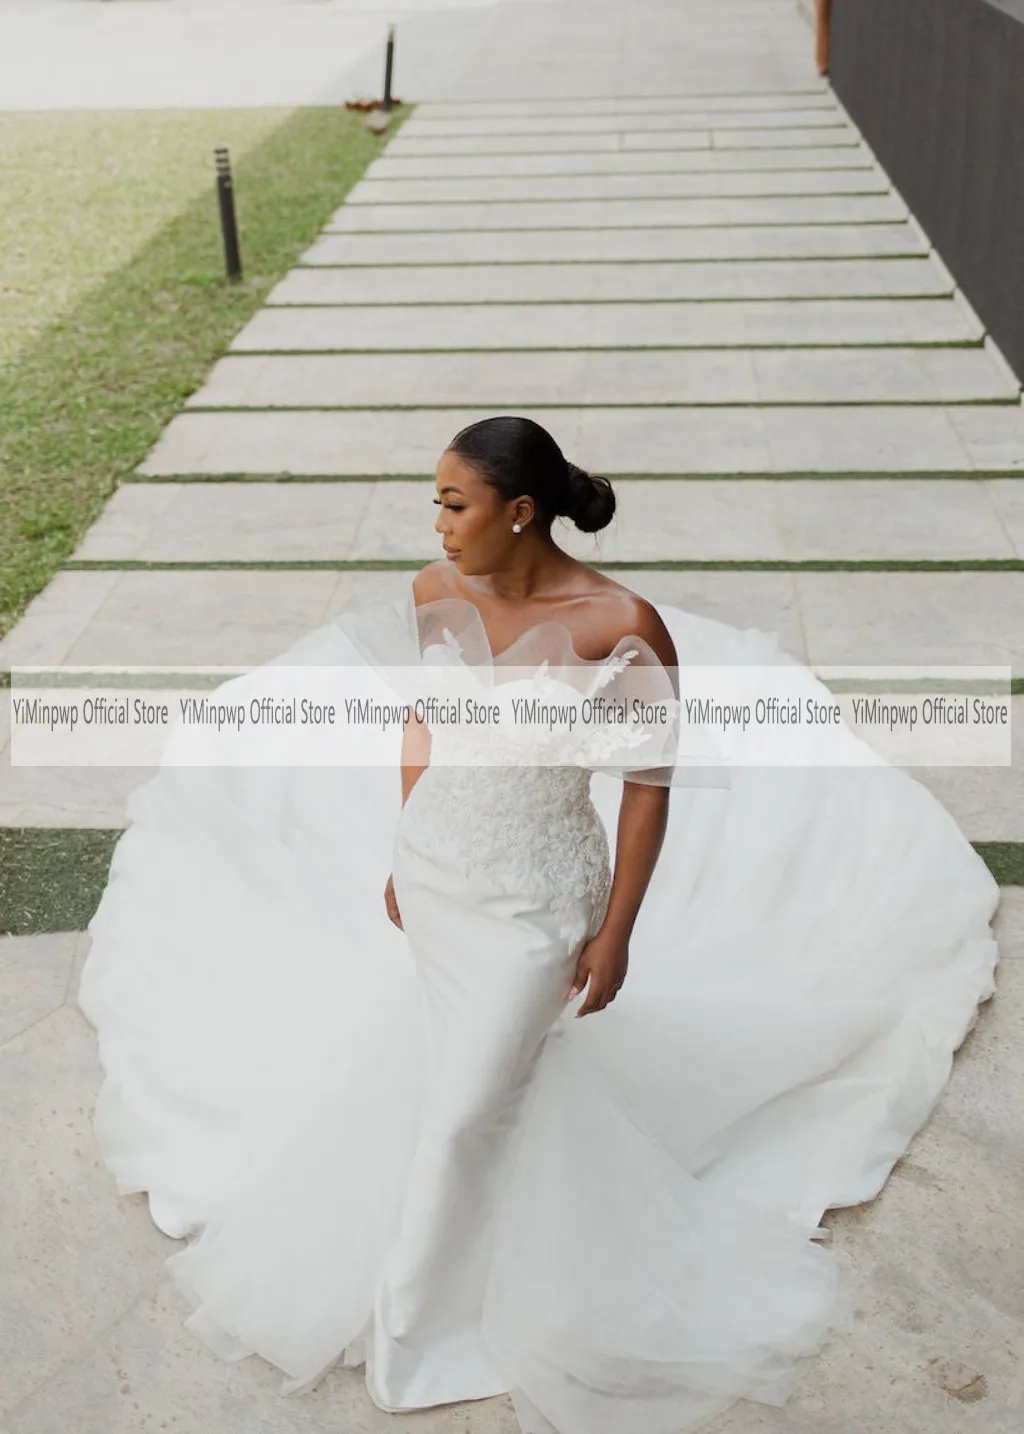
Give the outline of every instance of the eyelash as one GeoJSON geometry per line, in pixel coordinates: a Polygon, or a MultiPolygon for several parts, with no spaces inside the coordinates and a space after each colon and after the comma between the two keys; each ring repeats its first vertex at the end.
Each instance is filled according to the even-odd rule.
{"type": "Polygon", "coordinates": [[[448,504],[444,504],[438,499],[432,500],[435,505],[447,507],[450,511],[462,511],[464,505],[448,504]]]}

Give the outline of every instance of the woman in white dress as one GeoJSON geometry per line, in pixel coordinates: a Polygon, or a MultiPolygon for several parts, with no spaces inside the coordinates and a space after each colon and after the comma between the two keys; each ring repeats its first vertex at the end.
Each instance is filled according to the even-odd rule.
{"type": "MultiPolygon", "coordinates": [[[[993,988],[995,883],[951,819],[923,787],[885,764],[770,769],[745,765],[739,739],[725,784],[652,772],[579,763],[461,763],[447,733],[412,722],[396,740],[395,770],[208,767],[169,764],[135,796],[98,913],[80,992],[107,1074],[96,1112],[101,1148],[123,1192],[147,1190],[154,1221],[170,1235],[195,1237],[168,1265],[195,1308],[188,1324],[225,1359],[260,1353],[300,1392],[337,1364],[364,1364],[368,1394],[385,1411],[408,1410],[511,1393],[523,1434],[681,1434],[741,1397],[779,1404],[842,1313],[836,1260],[818,1243],[823,1210],[872,1198],[941,1095],[955,1051],[993,988]]],[[[438,653],[493,670],[539,668],[596,691],[635,669],[672,692],[677,664],[778,664],[802,692],[825,691],[765,633],[737,630],[641,598],[562,552],[549,531],[556,514],[596,532],[613,518],[612,487],[570,465],[550,435],[526,419],[497,417],[463,430],[437,464],[437,527],[447,556],[418,573],[404,602],[349,611],[277,660],[289,672],[316,665],[352,671],[438,653]]]]}

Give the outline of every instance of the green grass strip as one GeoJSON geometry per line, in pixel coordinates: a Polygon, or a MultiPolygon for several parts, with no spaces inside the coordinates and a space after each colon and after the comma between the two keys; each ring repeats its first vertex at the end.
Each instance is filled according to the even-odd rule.
{"type": "MultiPolygon", "coordinates": [[[[827,173],[844,175],[872,171],[875,167],[869,160],[862,163],[847,165],[826,164],[769,166],[724,169],[702,166],[673,166],[662,169],[576,169],[554,172],[543,170],[506,176],[517,181],[538,179],[563,180],[587,177],[609,178],[690,175],[746,175],[773,176],[783,174],[827,173]]],[[[495,177],[493,167],[485,166],[478,171],[460,171],[452,174],[422,176],[402,173],[376,172],[371,182],[384,182],[395,185],[487,179],[495,177]]],[[[684,151],[680,153],[706,153],[706,151],[684,151]]],[[[456,160],[462,156],[450,156],[456,160]]]]}
{"type": "MultiPolygon", "coordinates": [[[[47,933],[85,930],[97,907],[108,878],[113,851],[122,831],[118,829],[21,828],[0,829],[0,935],[39,935],[47,933]]],[[[1024,886],[1024,842],[973,842],[975,848],[1001,887],[1024,886]]]]}
{"type": "MultiPolygon", "coordinates": [[[[670,296],[570,298],[558,297],[535,298],[525,297],[507,297],[471,299],[400,299],[373,301],[362,299],[331,300],[275,301],[267,307],[273,311],[362,308],[385,309],[409,309],[467,307],[574,307],[591,309],[619,305],[648,305],[671,306],[748,304],[754,306],[762,304],[920,302],[952,299],[956,289],[947,288],[928,291],[917,290],[906,293],[865,293],[855,292],[820,294],[785,293],[749,295],[735,294],[670,296]]],[[[835,347],[839,344],[812,344],[772,343],[769,347],[835,347]]],[[[672,348],[678,345],[643,345],[645,351],[672,348]]],[[[840,346],[855,349],[872,346],[850,341],[840,346]]],[[[911,347],[914,341],[894,340],[892,346],[911,347]]],[[[932,347],[941,340],[925,340],[932,347]]],[[[282,350],[267,350],[272,354],[282,350]]]]}
{"type": "MultiPolygon", "coordinates": [[[[604,402],[599,400],[549,401],[542,406],[549,411],[644,411],[761,410],[821,408],[837,410],[920,408],[937,405],[935,400],[916,398],[882,398],[837,401],[809,398],[744,400],[730,397],[717,401],[642,401],[604,402]]],[[[502,399],[480,402],[462,402],[456,405],[441,401],[431,404],[368,403],[308,404],[281,403],[241,404],[192,402],[187,409],[187,414],[255,414],[268,413],[321,414],[365,412],[370,413],[421,413],[427,411],[444,411],[456,406],[459,410],[493,413],[497,410],[532,406],[529,399],[506,396],[502,399]]],[[[976,407],[1020,407],[1020,395],[982,398],[946,399],[941,402],[942,409],[976,407]]]]}
{"type": "MultiPolygon", "coordinates": [[[[65,318],[51,327],[0,379],[0,633],[9,628],[96,518],[124,470],[137,465],[234,336],[264,302],[268,291],[312,242],[386,142],[367,132],[362,116],[336,107],[298,110],[238,163],[235,178],[245,282],[226,284],[214,188],[163,229],[128,265],[110,277],[65,318]]],[[[405,109],[394,118],[391,131],[406,118],[405,109]]]]}
{"type": "Polygon", "coordinates": [[[1003,887],[1016,886],[1024,886],[1024,842],[973,842],[973,846],[985,862],[998,884],[1003,887]]]}
{"type": "MultiPolygon", "coordinates": [[[[872,227],[890,226],[903,221],[899,215],[884,218],[849,220],[777,220],[753,222],[721,221],[682,225],[676,224],[653,224],[640,226],[628,223],[606,223],[590,225],[522,225],[496,228],[358,228],[328,227],[324,232],[324,238],[409,238],[427,236],[443,238],[460,235],[509,234],[539,233],[553,235],[564,233],[600,233],[618,231],[635,233],[639,229],[646,233],[651,232],[721,230],[734,230],[872,227]]],[[[357,212],[360,206],[352,206],[352,212],[357,212]]],[[[786,196],[790,198],[805,198],[809,196],[786,196]]]]}
{"type": "MultiPolygon", "coordinates": [[[[999,559],[821,559],[793,560],[737,559],[596,560],[587,564],[600,570],[619,571],[737,571],[806,572],[1024,572],[1024,558],[999,559]]],[[[66,561],[62,570],[66,572],[118,571],[414,571],[437,559],[435,555],[421,558],[236,560],[228,559],[188,560],[82,559],[66,561]]]]}
{"type": "Polygon", "coordinates": [[[97,906],[108,877],[113,850],[121,833],[117,829],[0,828],[0,935],[32,935],[52,932],[85,930],[97,906]]]}
{"type": "MultiPolygon", "coordinates": [[[[681,264],[761,264],[823,262],[870,262],[896,260],[922,260],[928,258],[928,251],[918,248],[901,251],[839,254],[835,253],[774,255],[763,254],[738,257],[730,254],[679,257],[647,258],[575,259],[571,258],[466,260],[454,265],[450,260],[389,260],[383,263],[379,257],[362,260],[355,259],[341,263],[305,260],[296,264],[296,268],[315,272],[334,269],[362,269],[507,268],[604,265],[627,266],[681,264]]],[[[352,237],[335,234],[328,236],[332,239],[352,237]]]]}
{"type": "MultiPolygon", "coordinates": [[[[734,471],[670,472],[609,472],[608,476],[616,483],[635,481],[693,482],[797,481],[827,482],[832,480],[883,481],[927,480],[932,481],[985,481],[996,478],[1024,478],[1024,469],[1006,469],[995,468],[957,471],[927,470],[887,471],[866,470],[734,471]]],[[[147,483],[361,483],[434,481],[434,472],[416,472],[357,474],[328,474],[275,472],[261,473],[220,472],[214,473],[149,474],[137,469],[121,475],[121,483],[147,483]]]]}
{"type": "MultiPolygon", "coordinates": [[[[99,665],[82,669],[56,667],[51,669],[18,667],[0,675],[0,687],[10,688],[16,699],[19,690],[29,690],[34,694],[41,690],[69,691],[94,689],[134,691],[149,690],[215,690],[230,677],[246,675],[253,667],[234,667],[226,664],[212,669],[187,667],[184,671],[170,671],[149,667],[128,671],[99,665]]],[[[959,678],[951,676],[921,676],[913,679],[879,678],[819,678],[823,685],[837,695],[873,692],[892,694],[929,694],[982,695],[1004,698],[1024,695],[1024,678],[959,678]]]]}
{"type": "MultiPolygon", "coordinates": [[[[809,350],[847,350],[854,346],[858,350],[925,349],[976,349],[984,347],[984,337],[977,338],[908,340],[901,338],[890,341],[858,342],[855,346],[838,339],[832,343],[821,341],[809,345],[806,341],[780,342],[713,343],[706,340],[668,345],[664,344],[566,345],[503,346],[468,348],[464,347],[356,348],[285,348],[267,349],[256,347],[232,350],[230,358],[267,357],[271,358],[325,356],[336,354],[354,355],[395,354],[411,353],[422,356],[464,353],[528,353],[661,352],[728,352],[809,350]]],[[[946,406],[933,401],[930,406],[946,406]]],[[[545,408],[558,406],[544,402],[545,408]]],[[[459,408],[471,406],[459,403],[459,408]]]]}
{"type": "Polygon", "coordinates": [[[425,204],[434,207],[460,206],[483,204],[512,204],[524,206],[543,204],[588,204],[615,202],[626,203],[672,203],[703,199],[750,199],[759,201],[770,199],[813,199],[837,197],[871,197],[892,193],[891,189],[837,189],[832,190],[794,191],[760,191],[755,194],[723,195],[715,189],[678,195],[646,194],[607,197],[570,195],[549,197],[468,198],[419,200],[399,199],[375,199],[354,201],[350,207],[354,210],[362,208],[415,207],[425,204]]]}

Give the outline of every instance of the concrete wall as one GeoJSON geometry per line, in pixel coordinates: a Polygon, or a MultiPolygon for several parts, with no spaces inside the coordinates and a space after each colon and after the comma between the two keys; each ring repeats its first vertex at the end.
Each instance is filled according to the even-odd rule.
{"type": "Polygon", "coordinates": [[[830,79],[837,93],[1018,375],[1024,375],[1024,0],[833,0],[830,79]]]}

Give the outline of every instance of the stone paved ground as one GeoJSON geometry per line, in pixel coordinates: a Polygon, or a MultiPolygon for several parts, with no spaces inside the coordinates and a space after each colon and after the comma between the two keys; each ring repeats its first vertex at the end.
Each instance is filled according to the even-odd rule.
{"type": "MultiPolygon", "coordinates": [[[[292,274],[288,275],[0,649],[0,662],[260,662],[333,613],[353,589],[395,592],[408,573],[364,566],[434,557],[430,477],[439,448],[474,414],[508,408],[537,414],[577,461],[618,478],[621,518],[599,541],[564,535],[581,557],[669,566],[622,573],[638,590],[732,622],[778,630],[789,649],[812,662],[1000,662],[1024,676],[1024,422],[1019,386],[811,62],[808,34],[790,0],[608,0],[601,4],[500,5],[472,23],[441,81],[292,274]]],[[[154,1233],[140,1201],[117,1202],[96,1161],[87,1120],[97,1081],[93,1040],[72,1003],[85,937],[9,937],[0,947],[0,1083],[13,1114],[0,1218],[0,1434],[51,1434],[73,1422],[81,1434],[173,1427],[185,1434],[400,1429],[491,1434],[515,1429],[505,1400],[398,1419],[372,1409],[354,1372],[338,1372],[307,1400],[281,1402],[263,1365],[219,1366],[180,1328],[181,1310],[161,1271],[171,1244],[154,1233]]],[[[877,1203],[834,1218],[835,1238],[852,1259],[856,1313],[784,1413],[739,1406],[714,1434],[1005,1434],[1020,1428],[1024,1147],[1018,1117],[1024,1081],[1024,890],[1007,888],[998,924],[1005,955],[1000,989],[958,1061],[949,1095],[877,1203]]],[[[0,768],[0,823],[116,828],[139,772],[29,772],[0,768]]],[[[974,841],[1024,842],[1024,771],[934,771],[923,775],[974,841]]]]}

